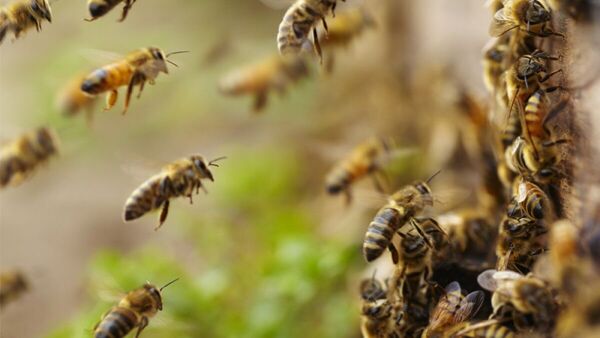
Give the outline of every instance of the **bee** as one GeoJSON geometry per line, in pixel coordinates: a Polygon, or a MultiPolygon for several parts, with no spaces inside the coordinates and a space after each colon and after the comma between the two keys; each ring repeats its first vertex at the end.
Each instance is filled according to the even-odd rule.
{"type": "Polygon", "coordinates": [[[388,203],[378,211],[373,220],[368,227],[363,244],[363,255],[368,263],[381,256],[386,249],[391,250],[393,257],[398,255],[392,245],[390,245],[394,234],[398,232],[400,228],[409,223],[415,228],[428,246],[432,247],[431,243],[417,222],[413,217],[424,209],[425,207],[433,205],[433,197],[428,183],[437,175],[437,173],[425,182],[417,182],[402,188],[389,197],[388,203]]]}
{"type": "Polygon", "coordinates": [[[57,105],[59,109],[64,115],[69,117],[77,115],[82,111],[85,111],[88,122],[91,123],[93,116],[93,109],[97,99],[97,97],[88,94],[81,90],[81,85],[87,74],[83,75],[80,75],[74,78],[65,85],[60,91],[57,97],[57,105]]]}
{"type": "Polygon", "coordinates": [[[16,0],[1,8],[0,9],[0,45],[8,32],[12,32],[14,34],[14,38],[17,39],[25,32],[33,27],[39,32],[42,27],[42,22],[46,20],[51,23],[52,21],[52,14],[50,5],[48,0],[16,0]]]}
{"type": "Polygon", "coordinates": [[[53,131],[48,128],[42,127],[21,136],[1,149],[0,154],[0,188],[9,185],[18,185],[26,178],[32,174],[36,168],[40,166],[50,158],[58,155],[58,140],[53,131]]]}
{"type": "Polygon", "coordinates": [[[375,186],[378,191],[383,192],[384,190],[378,177],[383,174],[381,166],[387,154],[388,156],[393,148],[391,141],[380,138],[370,138],[357,146],[353,150],[346,158],[334,166],[327,176],[326,181],[326,189],[329,194],[335,195],[343,192],[346,197],[346,203],[350,204],[352,197],[350,189],[353,183],[367,176],[371,176],[375,186]]]}
{"type": "Polygon", "coordinates": [[[178,160],[165,166],[160,173],[148,179],[134,191],[125,203],[123,219],[126,222],[134,220],[155,209],[162,208],[159,218],[159,223],[155,230],[161,227],[165,220],[168,214],[170,199],[183,196],[187,197],[192,204],[192,196],[195,190],[198,195],[200,187],[206,191],[202,184],[203,179],[214,181],[212,173],[208,167],[213,166],[218,167],[217,162],[226,157],[220,157],[208,162],[200,155],[193,155],[188,157],[178,160]]]}
{"type": "Polygon", "coordinates": [[[386,297],[386,291],[383,285],[373,276],[372,278],[363,280],[360,285],[360,292],[362,300],[361,321],[361,333],[364,338],[396,337],[393,332],[394,330],[394,319],[397,309],[386,297]]]}
{"type": "Polygon", "coordinates": [[[275,55],[267,59],[232,72],[221,79],[219,86],[220,91],[225,94],[233,96],[246,95],[255,95],[253,107],[253,112],[259,112],[264,109],[267,103],[269,91],[274,90],[283,95],[288,86],[309,75],[309,71],[308,66],[304,58],[296,56],[285,56],[275,55]]]}
{"type": "Polygon", "coordinates": [[[160,288],[148,283],[139,288],[129,292],[125,297],[121,299],[117,306],[112,308],[109,312],[105,314],[101,320],[94,328],[94,338],[124,338],[130,332],[137,327],[137,332],[135,338],[139,336],[149,323],[149,319],[156,315],[163,307],[161,291],[179,279],[175,279],[160,288]]]}
{"type": "Polygon", "coordinates": [[[505,68],[504,62],[509,52],[509,36],[507,35],[491,40],[484,49],[484,55],[482,63],[483,65],[484,83],[488,91],[492,93],[496,92],[503,87],[502,84],[502,75],[506,69],[505,68]]]}
{"type": "Polygon", "coordinates": [[[136,50],[130,53],[120,60],[95,70],[86,76],[81,85],[81,90],[90,95],[97,95],[108,92],[105,110],[111,109],[115,104],[118,97],[118,88],[122,86],[127,86],[127,91],[123,113],[127,112],[131,96],[133,92],[134,86],[139,85],[138,99],[140,97],[146,82],[154,84],[156,78],[160,72],[168,74],[167,62],[175,66],[177,65],[167,58],[171,55],[187,51],[173,52],[166,55],[161,49],[154,47],[149,47],[136,50]]]}
{"type": "Polygon", "coordinates": [[[477,314],[484,300],[484,295],[482,291],[474,291],[465,296],[462,294],[462,290],[459,283],[455,281],[446,286],[444,290],[444,294],[440,299],[433,310],[430,317],[429,324],[421,336],[421,338],[448,337],[452,337],[462,323],[467,321],[477,314]]]}
{"type": "Polygon", "coordinates": [[[553,214],[549,198],[543,190],[539,186],[532,182],[521,177],[516,180],[517,186],[515,190],[515,195],[509,205],[507,215],[512,218],[527,218],[535,220],[543,220],[547,222],[553,222],[553,214]]]}
{"type": "MultiPolygon", "coordinates": [[[[554,166],[559,161],[558,157],[554,155],[541,158],[532,144],[522,137],[518,137],[511,146],[506,149],[505,154],[505,162],[507,166],[512,172],[534,178],[537,182],[548,183],[558,176],[559,173],[554,166]]],[[[549,147],[557,146],[565,142],[565,140],[548,143],[549,147]]]]}
{"type": "Polygon", "coordinates": [[[88,7],[91,17],[90,19],[84,19],[87,21],[93,21],[105,15],[115,7],[124,1],[125,4],[123,8],[122,15],[118,21],[120,22],[124,21],[127,16],[129,11],[133,5],[137,0],[88,0],[88,7]]]}
{"type": "Polygon", "coordinates": [[[459,254],[463,263],[466,257],[472,255],[480,259],[486,258],[489,247],[489,243],[493,242],[497,231],[495,226],[492,226],[488,216],[478,211],[470,209],[461,210],[461,211],[442,214],[437,218],[441,227],[447,235],[446,242],[448,242],[452,252],[459,254]]]}
{"type": "Polygon", "coordinates": [[[520,330],[524,330],[529,329],[530,324],[524,316],[531,316],[534,327],[540,330],[545,330],[553,328],[558,311],[558,305],[554,297],[554,292],[544,281],[531,275],[525,276],[510,270],[502,271],[487,270],[478,276],[478,281],[483,288],[493,292],[492,299],[492,306],[494,310],[491,318],[497,318],[502,307],[508,304],[509,308],[513,309],[512,318],[516,328],[520,330]]]}
{"type": "Polygon", "coordinates": [[[337,4],[337,0],[297,0],[285,13],[282,21],[279,26],[277,38],[279,52],[283,55],[290,54],[298,54],[302,51],[314,46],[318,56],[322,58],[322,52],[316,27],[318,21],[322,21],[326,31],[328,30],[327,24],[325,18],[331,13],[335,15],[335,9],[337,4]],[[310,42],[309,36],[312,29],[314,44],[310,42]]]}
{"type": "Polygon", "coordinates": [[[12,301],[17,299],[23,295],[28,289],[28,283],[26,278],[21,272],[17,271],[9,271],[0,274],[0,306],[3,306],[12,301]]]}
{"type": "Polygon", "coordinates": [[[517,29],[531,35],[542,37],[546,37],[552,35],[557,35],[562,36],[562,34],[554,32],[551,28],[548,27],[552,18],[551,10],[545,7],[541,0],[504,0],[503,7],[496,12],[490,28],[490,34],[496,37],[501,36],[514,29],[517,29]]]}
{"type": "Polygon", "coordinates": [[[510,268],[526,270],[530,269],[536,257],[545,250],[545,245],[542,235],[547,232],[547,228],[534,220],[526,217],[517,219],[505,216],[501,222],[500,227],[498,241],[496,247],[496,254],[498,258],[496,266],[498,270],[503,270],[510,268]]]}

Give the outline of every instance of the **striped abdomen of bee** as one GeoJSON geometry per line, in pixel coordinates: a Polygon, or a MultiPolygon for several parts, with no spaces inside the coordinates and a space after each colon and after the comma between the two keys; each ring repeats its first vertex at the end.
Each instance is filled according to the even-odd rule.
{"type": "Polygon", "coordinates": [[[509,205],[507,215],[512,218],[525,217],[540,220],[545,218],[545,216],[550,216],[550,212],[549,199],[547,195],[539,186],[532,182],[528,181],[522,181],[517,187],[516,195],[509,205]],[[520,215],[520,211],[524,211],[525,215],[520,215]]]}
{"type": "Polygon", "coordinates": [[[505,149],[511,146],[516,139],[522,134],[522,130],[520,118],[520,115],[516,106],[514,106],[512,111],[509,117],[507,122],[506,127],[503,131],[501,136],[502,144],[505,149]]]}
{"type": "Polygon", "coordinates": [[[13,271],[0,274],[0,306],[2,306],[13,300],[14,300],[21,296],[28,288],[28,284],[23,274],[17,271],[13,271]]]}
{"type": "Polygon", "coordinates": [[[122,86],[128,85],[130,82],[135,68],[126,60],[121,60],[123,61],[116,62],[95,70],[84,79],[81,84],[81,90],[91,95],[95,95],[114,90],[122,86]]]}
{"type": "Polygon", "coordinates": [[[124,21],[131,7],[136,0],[88,0],[88,8],[92,19],[86,19],[86,21],[92,21],[97,19],[103,16],[114,8],[114,7],[123,2],[125,2],[125,5],[123,9],[122,15],[118,22],[124,21]]]}
{"type": "Polygon", "coordinates": [[[308,47],[312,46],[309,40],[309,34],[313,29],[314,46],[319,56],[321,56],[321,50],[315,26],[321,19],[325,25],[325,18],[330,12],[334,10],[338,0],[298,0],[286,12],[280,25],[277,38],[279,51],[282,55],[289,54],[297,54],[308,47]]]}
{"type": "Polygon", "coordinates": [[[371,262],[383,254],[383,253],[389,246],[394,234],[406,221],[404,215],[396,208],[386,206],[379,210],[367,230],[363,244],[363,255],[367,262],[371,262]]]}
{"type": "Polygon", "coordinates": [[[171,184],[168,175],[162,173],[152,177],[146,181],[138,188],[137,188],[127,200],[125,204],[124,219],[126,221],[131,221],[136,219],[151,211],[159,208],[171,198],[172,192],[171,184]]]}
{"type": "Polygon", "coordinates": [[[124,307],[115,307],[108,313],[104,317],[97,325],[94,331],[94,338],[122,338],[124,337],[135,328],[140,325],[140,319],[134,311],[124,307]]]}

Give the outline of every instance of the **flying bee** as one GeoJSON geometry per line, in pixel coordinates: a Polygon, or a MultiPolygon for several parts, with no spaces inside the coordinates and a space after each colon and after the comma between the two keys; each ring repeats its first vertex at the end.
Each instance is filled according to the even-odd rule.
{"type": "Polygon", "coordinates": [[[285,56],[275,55],[266,59],[238,70],[235,70],[222,78],[219,84],[219,88],[222,93],[233,96],[246,95],[253,95],[255,98],[253,108],[254,112],[259,112],[265,108],[268,99],[268,95],[271,90],[277,91],[280,94],[284,94],[288,87],[303,78],[309,76],[309,69],[305,59],[298,56],[285,56]]]}
{"type": "Polygon", "coordinates": [[[10,185],[17,185],[32,174],[36,168],[40,166],[50,158],[58,155],[58,140],[53,131],[47,128],[42,127],[21,136],[1,149],[0,154],[0,188],[10,185]]]}
{"type": "Polygon", "coordinates": [[[434,175],[425,182],[417,182],[402,188],[389,197],[388,203],[378,211],[373,220],[368,227],[363,244],[363,255],[368,263],[381,256],[386,249],[390,249],[394,257],[396,253],[391,243],[393,236],[405,225],[409,223],[415,228],[428,246],[433,247],[417,221],[412,218],[426,207],[433,205],[433,197],[428,183],[437,175],[434,175]]]}
{"type": "Polygon", "coordinates": [[[337,4],[337,0],[297,0],[285,13],[282,21],[279,26],[277,38],[279,52],[283,55],[290,54],[299,54],[301,51],[314,46],[318,56],[322,58],[322,51],[316,26],[321,20],[326,31],[328,30],[327,24],[325,18],[331,13],[335,15],[335,9],[337,4]],[[314,43],[310,42],[309,37],[312,30],[314,43]]]}
{"type": "Polygon", "coordinates": [[[5,6],[0,8],[0,45],[8,32],[12,32],[14,34],[14,38],[17,39],[25,32],[33,27],[35,27],[38,32],[41,30],[43,20],[46,20],[51,23],[52,21],[52,14],[50,5],[48,0],[14,0],[14,1],[5,6]]]}
{"type": "Polygon", "coordinates": [[[57,105],[59,109],[64,115],[69,117],[77,115],[81,112],[85,111],[87,120],[91,123],[93,116],[93,110],[97,97],[88,94],[81,90],[81,85],[87,74],[83,74],[78,76],[77,76],[67,83],[60,91],[57,97],[57,105]]]}
{"type": "Polygon", "coordinates": [[[28,288],[28,284],[26,278],[21,272],[17,271],[7,271],[9,272],[0,273],[0,306],[3,306],[10,302],[19,298],[22,294],[26,292],[28,288]]]}
{"type": "Polygon", "coordinates": [[[558,310],[558,305],[555,299],[553,290],[542,280],[533,276],[525,276],[510,270],[502,271],[486,270],[478,278],[479,284],[485,289],[493,292],[492,299],[492,306],[494,310],[491,318],[497,318],[502,307],[508,304],[509,308],[513,309],[512,319],[518,330],[528,329],[530,322],[522,316],[527,315],[532,317],[534,327],[538,329],[549,329],[553,327],[558,310]]]}
{"type": "Polygon", "coordinates": [[[391,152],[393,148],[392,141],[373,137],[361,143],[344,159],[333,167],[327,176],[326,181],[326,189],[329,194],[335,195],[343,192],[346,197],[346,203],[350,204],[352,197],[350,189],[353,183],[367,176],[371,176],[377,191],[384,192],[383,186],[379,180],[379,176],[383,174],[381,167],[384,161],[391,152]]]}
{"type": "Polygon", "coordinates": [[[136,50],[130,53],[120,60],[95,70],[84,78],[81,85],[81,90],[90,95],[97,95],[108,92],[105,110],[111,109],[116,103],[118,96],[118,88],[122,86],[127,86],[127,91],[123,115],[127,112],[131,96],[133,92],[134,86],[139,85],[138,99],[140,97],[146,82],[154,84],[156,79],[160,72],[168,74],[167,62],[175,66],[177,65],[168,59],[170,55],[187,52],[186,51],[174,52],[166,54],[160,49],[155,47],[149,47],[136,50]]]}
{"type": "Polygon", "coordinates": [[[139,336],[149,323],[149,319],[156,315],[163,307],[161,291],[179,279],[175,279],[160,288],[148,283],[139,288],[129,292],[125,297],[121,299],[117,306],[112,308],[109,312],[105,314],[101,320],[94,328],[94,338],[124,338],[133,330],[137,328],[136,338],[139,336]]]}
{"type": "Polygon", "coordinates": [[[525,32],[531,35],[542,37],[546,37],[552,35],[557,35],[562,36],[562,34],[554,32],[551,28],[548,27],[552,18],[552,14],[550,9],[546,8],[541,0],[507,0],[502,2],[504,6],[495,13],[490,29],[490,34],[496,37],[501,36],[514,29],[525,32]]]}
{"type": "Polygon", "coordinates": [[[460,324],[469,320],[476,315],[484,301],[484,295],[482,291],[474,291],[465,296],[463,294],[459,283],[455,281],[447,285],[444,291],[444,295],[440,299],[431,313],[429,324],[421,336],[421,338],[452,337],[458,330],[461,327],[460,324]]]}
{"type": "Polygon", "coordinates": [[[106,14],[119,4],[123,2],[125,3],[123,9],[121,18],[117,21],[121,22],[125,20],[129,11],[136,0],[88,0],[88,7],[91,17],[90,19],[84,19],[87,21],[93,21],[105,15],[106,14]]]}
{"type": "Polygon", "coordinates": [[[189,198],[191,204],[194,191],[198,194],[200,188],[206,191],[202,184],[203,179],[214,181],[213,175],[208,167],[213,166],[218,167],[217,162],[226,157],[219,157],[207,163],[201,155],[194,155],[178,160],[165,166],[160,173],[150,178],[137,188],[126,201],[124,209],[124,221],[126,222],[134,220],[155,209],[162,208],[159,219],[159,223],[155,230],[161,227],[165,220],[168,214],[170,199],[183,196],[189,198]]]}

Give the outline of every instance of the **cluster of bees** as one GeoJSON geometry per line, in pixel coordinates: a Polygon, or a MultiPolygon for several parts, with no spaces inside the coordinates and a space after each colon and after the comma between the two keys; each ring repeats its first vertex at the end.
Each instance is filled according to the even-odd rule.
{"type": "MultiPolygon", "coordinates": [[[[569,200],[582,197],[571,196],[574,170],[573,165],[578,136],[572,127],[574,110],[572,94],[577,88],[567,86],[558,54],[568,35],[553,26],[568,19],[580,24],[589,23],[598,4],[590,1],[495,0],[489,2],[493,15],[490,31],[493,39],[485,49],[483,60],[485,84],[492,98],[489,108],[467,93],[461,93],[460,104],[475,131],[483,178],[476,207],[433,216],[426,211],[434,202],[429,180],[405,186],[389,196],[387,204],[379,210],[367,229],[363,245],[363,254],[366,262],[372,262],[386,251],[390,252],[393,273],[382,281],[373,276],[361,282],[362,314],[362,337],[598,337],[600,330],[596,309],[600,295],[591,285],[599,281],[597,247],[597,203],[587,203],[580,211],[584,225],[570,220],[565,205],[572,205],[569,200]],[[468,293],[460,284],[483,289],[468,293]]],[[[383,156],[390,150],[385,142],[369,141],[359,147],[331,175],[330,193],[347,192],[352,182],[369,174],[376,182],[383,156]]]]}
{"type": "MultiPolygon", "coordinates": [[[[309,74],[309,63],[313,55],[305,48],[310,45],[322,58],[322,46],[332,50],[348,44],[366,28],[374,25],[372,18],[362,9],[351,9],[344,13],[328,28],[325,18],[335,9],[337,0],[298,0],[284,16],[277,39],[280,53],[225,76],[219,86],[223,93],[229,95],[251,95],[255,97],[254,110],[259,111],[265,107],[269,92],[274,90],[281,93],[293,83],[309,74]],[[326,30],[320,35],[315,26],[322,21],[326,30]],[[311,31],[315,34],[312,41],[308,38],[311,31]]],[[[75,77],[58,94],[58,106],[66,116],[75,116],[85,112],[91,122],[96,102],[100,95],[107,95],[104,110],[110,110],[117,102],[119,88],[126,87],[123,114],[128,111],[132,94],[137,86],[139,99],[146,83],[153,84],[160,73],[169,74],[168,64],[178,67],[169,57],[186,51],[166,53],[161,48],[147,47],[136,50],[113,62],[75,77]]],[[[125,202],[123,217],[125,222],[137,219],[152,211],[160,210],[157,230],[166,220],[171,199],[184,196],[192,203],[193,195],[206,190],[203,182],[215,180],[209,167],[218,167],[217,162],[226,157],[220,157],[209,161],[200,155],[191,155],[168,164],[157,174],[149,178],[138,187],[125,202]]],[[[0,155],[0,188],[19,185],[47,162],[59,154],[58,133],[50,128],[42,127],[23,135],[3,146],[0,155]]],[[[109,310],[95,326],[93,335],[97,338],[113,338],[124,337],[137,328],[136,338],[149,323],[149,319],[162,309],[162,290],[177,279],[159,288],[149,283],[126,294],[116,306],[109,310]]],[[[0,9],[0,44],[10,35],[16,40],[33,27],[40,32],[43,21],[52,22],[51,3],[47,0],[15,0],[0,9]]],[[[0,307],[18,298],[28,289],[28,281],[22,272],[16,270],[0,273],[0,307]]],[[[96,21],[119,5],[123,5],[120,22],[124,21],[136,0],[87,0],[90,17],[85,21],[96,21]]],[[[327,60],[328,69],[333,68],[333,54],[327,60]]]]}

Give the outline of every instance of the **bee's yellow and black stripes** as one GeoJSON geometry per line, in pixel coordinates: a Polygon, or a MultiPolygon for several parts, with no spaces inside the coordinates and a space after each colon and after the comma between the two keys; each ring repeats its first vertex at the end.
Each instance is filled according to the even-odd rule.
{"type": "Polygon", "coordinates": [[[515,334],[504,326],[495,324],[492,325],[474,329],[474,330],[466,332],[462,337],[479,338],[514,338],[515,334]]]}
{"type": "Polygon", "coordinates": [[[528,100],[525,109],[525,116],[524,114],[525,125],[530,137],[533,139],[540,139],[544,137],[544,133],[542,123],[543,117],[541,108],[543,91],[540,90],[531,95],[528,100]]]}
{"type": "Polygon", "coordinates": [[[124,0],[88,0],[88,7],[91,17],[95,19],[104,15],[114,8],[117,5],[124,0]]]}
{"type": "Polygon", "coordinates": [[[284,16],[279,28],[277,39],[279,52],[284,55],[290,53],[299,53],[308,39],[311,29],[313,29],[317,22],[325,17],[331,9],[335,7],[336,0],[300,0],[290,7],[284,16]]]}
{"type": "Polygon", "coordinates": [[[107,314],[97,326],[94,332],[94,338],[123,338],[138,325],[138,316],[132,310],[122,307],[115,307],[107,314]]]}
{"type": "Polygon", "coordinates": [[[518,110],[515,106],[509,117],[506,127],[502,133],[501,139],[503,144],[504,148],[508,147],[521,135],[522,129],[519,114],[520,114],[518,110]]]}
{"type": "Polygon", "coordinates": [[[152,177],[143,183],[140,187],[135,190],[125,203],[124,218],[125,221],[130,221],[138,218],[151,211],[160,207],[169,197],[164,194],[167,188],[161,186],[164,181],[165,175],[160,174],[152,177]]]}
{"type": "Polygon", "coordinates": [[[363,244],[363,255],[369,263],[379,257],[388,247],[394,234],[403,223],[403,217],[397,209],[388,207],[384,207],[378,212],[373,221],[369,224],[363,244]]]}
{"type": "Polygon", "coordinates": [[[95,95],[121,87],[130,84],[134,69],[126,59],[100,68],[94,71],[84,79],[81,85],[81,90],[91,95],[95,95]]]}

